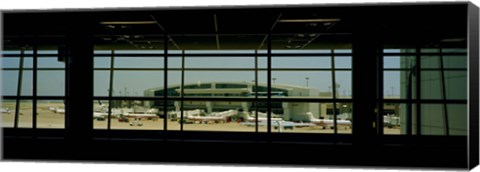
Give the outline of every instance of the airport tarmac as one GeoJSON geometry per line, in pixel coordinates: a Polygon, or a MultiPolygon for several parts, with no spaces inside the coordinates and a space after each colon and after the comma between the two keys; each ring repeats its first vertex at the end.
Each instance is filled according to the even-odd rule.
{"type": "MultiPolygon", "coordinates": [[[[63,108],[63,102],[50,102],[48,103],[38,103],[37,108],[37,128],[64,128],[65,119],[64,114],[55,112],[49,109],[49,107],[54,107],[63,108]]],[[[255,127],[243,125],[239,122],[217,123],[211,122],[207,124],[194,123],[196,124],[184,124],[182,128],[186,131],[224,131],[247,132],[255,132],[255,127]]],[[[143,126],[131,126],[130,123],[135,120],[132,118],[127,122],[119,122],[119,119],[111,118],[111,129],[134,130],[164,130],[164,123],[162,118],[155,120],[149,120],[145,119],[139,121],[143,126]]],[[[32,128],[32,109],[31,102],[22,102],[20,105],[19,128],[32,128]]],[[[8,108],[10,112],[1,114],[2,122],[2,127],[8,128],[13,127],[15,110],[15,102],[2,102],[2,108],[4,109],[8,108]]],[[[320,126],[309,126],[305,127],[295,127],[292,129],[284,129],[280,132],[291,133],[333,133],[333,129],[324,129],[320,126]]],[[[102,121],[94,120],[92,114],[92,121],[95,129],[107,129],[107,120],[102,121]]],[[[168,130],[180,130],[180,123],[177,121],[173,121],[167,120],[168,130]]],[[[400,134],[400,128],[385,128],[384,133],[387,134],[400,134]]],[[[339,134],[351,134],[351,128],[340,126],[337,130],[339,134]]],[[[259,132],[267,132],[267,127],[265,126],[259,126],[259,132]]],[[[271,132],[279,132],[279,130],[272,127],[271,132]]]]}

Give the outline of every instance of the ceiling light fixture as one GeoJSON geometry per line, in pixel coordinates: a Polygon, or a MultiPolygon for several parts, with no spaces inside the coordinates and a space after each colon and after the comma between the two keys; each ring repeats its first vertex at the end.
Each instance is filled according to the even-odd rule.
{"type": "Polygon", "coordinates": [[[100,24],[107,25],[135,25],[152,24],[157,24],[157,22],[155,21],[102,21],[104,22],[100,22],[100,24]]]}
{"type": "Polygon", "coordinates": [[[310,22],[336,22],[340,21],[340,19],[336,19],[335,18],[331,19],[282,19],[277,22],[288,22],[293,23],[297,22],[301,23],[310,22]]]}

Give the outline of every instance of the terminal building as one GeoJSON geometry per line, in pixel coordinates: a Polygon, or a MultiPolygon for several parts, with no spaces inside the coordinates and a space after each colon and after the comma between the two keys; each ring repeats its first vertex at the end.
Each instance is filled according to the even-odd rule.
{"type": "MultiPolygon", "coordinates": [[[[184,97],[240,97],[251,98],[256,96],[261,97],[267,97],[267,84],[262,83],[255,87],[255,83],[239,82],[213,82],[209,83],[205,83],[185,84],[184,91],[184,97]]],[[[284,102],[276,101],[272,103],[272,113],[281,116],[284,120],[305,121],[305,112],[311,112],[315,118],[331,119],[333,115],[333,103],[327,104],[296,102],[284,102]]],[[[266,103],[258,102],[256,106],[253,102],[243,101],[215,102],[209,101],[185,101],[183,105],[185,110],[201,109],[208,113],[236,109],[245,112],[253,112],[256,108],[260,112],[267,113],[267,107],[266,103]]],[[[272,98],[287,97],[320,97],[332,98],[331,92],[320,92],[319,89],[299,86],[276,84],[272,86],[272,98]]],[[[163,88],[152,88],[144,91],[144,96],[149,97],[163,96],[164,91],[163,88]]],[[[168,96],[177,97],[181,95],[181,87],[177,85],[167,88],[168,96]]],[[[169,111],[181,111],[181,106],[180,101],[173,101],[166,106],[169,111]]],[[[163,102],[154,100],[153,104],[145,103],[144,106],[148,108],[163,108],[163,102]]],[[[339,113],[341,108],[337,108],[337,114],[339,113]]],[[[348,119],[349,115],[343,115],[348,119]]]]}

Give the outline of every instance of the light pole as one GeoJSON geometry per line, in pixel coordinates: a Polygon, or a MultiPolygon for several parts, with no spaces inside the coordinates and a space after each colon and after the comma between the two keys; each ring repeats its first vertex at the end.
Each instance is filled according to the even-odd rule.
{"type": "Polygon", "coordinates": [[[306,81],[306,87],[309,87],[309,82],[308,84],[309,78],[310,77],[305,77],[306,81]]]}
{"type": "Polygon", "coordinates": [[[393,98],[394,94],[394,87],[392,85],[391,90],[392,90],[391,95],[393,98]]]}

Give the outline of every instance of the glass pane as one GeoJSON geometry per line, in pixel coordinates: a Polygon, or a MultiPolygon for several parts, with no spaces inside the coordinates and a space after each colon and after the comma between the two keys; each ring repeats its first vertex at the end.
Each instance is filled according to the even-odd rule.
{"type": "Polygon", "coordinates": [[[466,70],[467,66],[467,56],[443,56],[443,60],[444,68],[465,68],[466,70]]]}
{"type": "Polygon", "coordinates": [[[255,65],[254,57],[187,57],[189,56],[185,57],[185,68],[245,68],[254,69],[255,65]]]}
{"type": "Polygon", "coordinates": [[[229,131],[250,132],[254,132],[256,128],[246,125],[246,123],[240,123],[241,120],[248,120],[252,118],[247,116],[251,114],[252,102],[223,101],[184,101],[184,109],[183,107],[184,114],[183,129],[187,131],[229,131]]]}
{"type": "Polygon", "coordinates": [[[294,97],[313,97],[332,98],[332,73],[329,71],[272,71],[272,92],[282,92],[283,96],[294,97]]]}
{"type": "Polygon", "coordinates": [[[440,52],[440,48],[423,48],[419,51],[422,53],[439,53],[440,52]]]}
{"type": "Polygon", "coordinates": [[[386,69],[410,69],[415,63],[415,57],[413,56],[384,56],[384,62],[383,67],[386,69]]]}
{"type": "Polygon", "coordinates": [[[18,70],[14,70],[10,71],[2,70],[1,77],[1,81],[2,95],[11,95],[9,96],[17,95],[18,78],[19,72],[18,70]]]}
{"type": "Polygon", "coordinates": [[[33,57],[25,57],[24,60],[24,66],[22,67],[27,68],[33,68],[33,57]]]}
{"type": "Polygon", "coordinates": [[[439,69],[441,68],[440,63],[440,56],[421,56],[421,68],[424,69],[428,68],[439,69]]]}
{"type": "MultiPolygon", "coordinates": [[[[284,50],[280,49],[272,49],[272,53],[275,54],[289,54],[287,53],[296,54],[310,54],[314,53],[323,54],[330,54],[331,52],[331,50],[329,49],[315,49],[301,50],[287,49],[289,48],[288,45],[283,48],[288,48],[284,50]]],[[[289,47],[292,48],[294,48],[294,46],[289,47]]]]}
{"type": "Polygon", "coordinates": [[[449,104],[448,103],[447,108],[449,123],[449,134],[452,135],[458,135],[467,136],[468,132],[468,123],[467,125],[468,120],[467,109],[467,105],[461,104],[449,104]]]}
{"type": "MultiPolygon", "coordinates": [[[[1,77],[2,95],[17,95],[18,84],[19,76],[19,71],[17,70],[2,70],[1,73],[1,77]]],[[[31,96],[33,91],[32,83],[33,75],[33,74],[32,70],[24,70],[23,73],[21,92],[21,96],[31,96]]]]}
{"type": "Polygon", "coordinates": [[[467,49],[465,48],[443,48],[442,51],[442,53],[467,53],[467,49]]]}
{"type": "Polygon", "coordinates": [[[5,58],[7,57],[3,57],[1,58],[0,58],[1,60],[2,68],[19,68],[20,58],[15,57],[9,58],[11,57],[5,58]]]}
{"type": "Polygon", "coordinates": [[[467,98],[467,72],[465,71],[445,71],[444,75],[445,75],[446,96],[447,99],[459,99],[466,100],[467,98]]]}
{"type": "MultiPolygon", "coordinates": [[[[177,130],[175,131],[181,130],[181,105],[181,101],[167,101],[167,107],[166,105],[167,111],[167,121],[167,130],[177,130]]],[[[160,109],[160,113],[163,114],[163,107],[164,109],[163,103],[164,105],[163,101],[155,101],[153,107],[157,107],[160,109]]],[[[189,112],[185,111],[184,110],[184,115],[185,115],[189,112]]]]}
{"type": "Polygon", "coordinates": [[[253,88],[253,82],[252,82],[255,78],[255,73],[252,71],[220,71],[222,72],[214,71],[185,71],[185,83],[184,90],[185,96],[222,96],[229,97],[233,96],[238,97],[242,97],[251,95],[253,88]]]}
{"type": "Polygon", "coordinates": [[[14,126],[14,120],[16,104],[16,100],[8,99],[2,99],[0,112],[1,114],[1,118],[0,118],[2,121],[1,126],[4,128],[13,128],[14,126]]]}
{"type": "MultiPolygon", "coordinates": [[[[155,108],[153,101],[127,100],[116,100],[112,102],[111,127],[111,129],[117,129],[140,130],[163,130],[163,118],[161,118],[161,114],[163,111],[163,109],[155,108]]],[[[98,105],[96,109],[97,111],[93,114],[97,124],[101,128],[107,123],[101,120],[105,120],[108,110],[108,104],[102,102],[102,105],[98,105]]]]}
{"type": "Polygon", "coordinates": [[[95,70],[94,73],[94,96],[108,96],[109,85],[110,75],[110,71],[105,71],[95,70]]]}
{"type": "MultiPolygon", "coordinates": [[[[19,110],[18,119],[18,127],[21,128],[32,128],[33,121],[32,114],[33,111],[32,106],[32,101],[30,100],[20,100],[19,110]]],[[[15,115],[15,110],[16,102],[17,101],[13,100],[12,101],[8,101],[8,105],[2,105],[2,107],[4,106],[9,108],[10,112],[11,113],[7,113],[7,115],[5,119],[3,119],[4,115],[4,113],[2,113],[2,117],[3,123],[7,123],[7,124],[11,123],[13,124],[14,123],[15,115]]]]}
{"type": "Polygon", "coordinates": [[[37,94],[40,96],[47,96],[45,95],[52,96],[64,96],[65,94],[65,71],[38,71],[37,73],[38,77],[37,86],[37,94]]]}
{"type": "Polygon", "coordinates": [[[94,68],[110,68],[111,64],[110,65],[111,61],[111,57],[94,57],[94,68]]]}
{"type": "MultiPolygon", "coordinates": [[[[441,72],[439,71],[422,71],[421,74],[421,98],[424,99],[441,99],[443,98],[442,89],[441,72]]],[[[451,78],[454,80],[456,79],[451,78]]]]}
{"type": "Polygon", "coordinates": [[[410,86],[411,86],[411,90],[409,93],[409,77],[410,71],[384,71],[384,81],[383,85],[384,93],[384,98],[393,99],[408,99],[408,95],[410,94],[412,98],[412,99],[416,99],[416,78],[412,75],[410,86]]]}
{"type": "Polygon", "coordinates": [[[336,108],[338,109],[337,118],[337,133],[342,134],[352,134],[352,130],[353,116],[352,117],[353,108],[352,110],[353,106],[352,103],[337,103],[336,108]]]}
{"type": "Polygon", "coordinates": [[[116,70],[114,72],[113,91],[112,96],[145,96],[145,90],[149,90],[154,88],[163,87],[164,78],[163,77],[163,71],[122,71],[116,70]]]}
{"type": "Polygon", "coordinates": [[[63,100],[37,100],[37,128],[65,128],[65,105],[63,100]]]}
{"type": "Polygon", "coordinates": [[[339,98],[351,98],[352,94],[352,72],[350,71],[336,71],[335,73],[335,77],[337,86],[336,91],[336,97],[339,98]]]}
{"type": "MultiPolygon", "coordinates": [[[[107,129],[108,127],[108,111],[109,101],[105,100],[97,100],[93,102],[93,108],[94,112],[93,113],[93,125],[94,129],[107,129]]],[[[112,115],[112,117],[111,119],[113,124],[113,121],[117,118],[113,118],[114,115],[112,115]]],[[[116,113],[115,113],[111,113],[114,114],[121,115],[116,113]]],[[[118,101],[113,101],[116,102],[120,102],[118,101]]],[[[113,106],[117,106],[119,105],[115,105],[113,106]]]]}
{"type": "Polygon", "coordinates": [[[41,57],[39,58],[38,59],[38,68],[65,68],[65,63],[63,62],[58,61],[58,58],[56,57],[41,57]]]}
{"type": "Polygon", "coordinates": [[[415,104],[412,104],[409,111],[409,107],[404,103],[385,103],[383,107],[383,120],[384,134],[387,135],[401,135],[399,134],[405,135],[407,132],[407,124],[406,120],[407,118],[408,112],[410,112],[411,118],[412,124],[411,122],[412,134],[416,133],[415,132],[414,130],[416,125],[415,119],[416,121],[416,108],[415,104]]]}
{"type": "Polygon", "coordinates": [[[299,68],[327,68],[325,69],[331,68],[331,57],[326,56],[328,57],[272,57],[272,67],[273,69],[278,68],[288,68],[292,69],[299,68]]]}
{"type": "Polygon", "coordinates": [[[352,50],[350,49],[334,49],[334,53],[352,53],[352,50]]]}
{"type": "Polygon", "coordinates": [[[180,69],[182,66],[182,57],[168,57],[168,68],[171,69],[180,69]]]}
{"type": "Polygon", "coordinates": [[[422,135],[445,135],[445,112],[442,104],[422,104],[421,107],[421,129],[422,135]]]}
{"type": "Polygon", "coordinates": [[[114,67],[117,68],[164,68],[164,61],[163,57],[116,57],[114,67]]]}
{"type": "MultiPolygon", "coordinates": [[[[352,133],[352,122],[351,124],[352,116],[351,103],[337,103],[334,108],[333,103],[323,103],[301,102],[286,102],[276,101],[272,103],[273,111],[272,120],[272,132],[314,133],[334,133],[335,126],[334,113],[337,115],[337,131],[341,134],[352,133]]],[[[259,123],[260,126],[265,125],[266,127],[266,122],[259,123]]]]}
{"type": "Polygon", "coordinates": [[[352,67],[352,57],[350,56],[344,56],[340,57],[335,57],[335,68],[340,69],[351,69],[352,67]]]}

